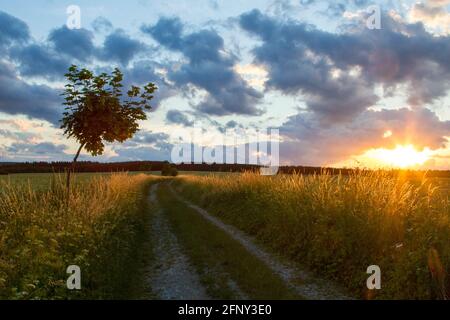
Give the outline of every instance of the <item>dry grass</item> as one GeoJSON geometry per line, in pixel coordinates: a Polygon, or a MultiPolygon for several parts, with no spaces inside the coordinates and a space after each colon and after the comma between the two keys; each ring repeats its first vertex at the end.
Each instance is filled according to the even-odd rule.
{"type": "Polygon", "coordinates": [[[238,176],[182,177],[181,186],[185,195],[226,221],[254,236],[269,247],[285,256],[304,264],[324,276],[338,281],[363,298],[422,299],[446,298],[449,292],[450,282],[447,275],[450,270],[450,204],[448,192],[423,178],[415,181],[393,176],[386,172],[379,171],[370,173],[356,173],[350,176],[332,176],[327,174],[310,176],[294,175],[284,175],[273,177],[264,177],[249,173],[238,176]],[[382,289],[376,292],[366,290],[367,267],[374,264],[380,266],[382,271],[382,289]]]}
{"type": "Polygon", "coordinates": [[[117,298],[128,281],[127,277],[130,273],[129,258],[133,254],[143,226],[143,197],[150,178],[145,175],[130,176],[125,174],[115,174],[110,176],[94,177],[88,181],[75,184],[70,197],[70,202],[67,206],[63,177],[54,175],[50,189],[42,190],[29,183],[25,185],[5,182],[0,182],[0,298],[11,299],[117,298]],[[66,267],[73,264],[81,266],[82,276],[82,290],[75,292],[66,289],[66,267]]]}

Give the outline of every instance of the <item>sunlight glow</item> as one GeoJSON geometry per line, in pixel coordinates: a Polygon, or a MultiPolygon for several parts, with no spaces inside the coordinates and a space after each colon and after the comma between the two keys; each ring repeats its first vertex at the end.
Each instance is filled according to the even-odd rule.
{"type": "Polygon", "coordinates": [[[388,138],[392,136],[393,134],[391,130],[388,130],[384,133],[383,138],[388,138]]]}
{"type": "Polygon", "coordinates": [[[417,151],[413,145],[397,145],[395,149],[374,149],[367,152],[367,156],[382,163],[382,164],[394,167],[403,168],[413,167],[419,165],[423,165],[428,159],[429,161],[432,151],[428,148],[424,148],[423,151],[417,151]]]}

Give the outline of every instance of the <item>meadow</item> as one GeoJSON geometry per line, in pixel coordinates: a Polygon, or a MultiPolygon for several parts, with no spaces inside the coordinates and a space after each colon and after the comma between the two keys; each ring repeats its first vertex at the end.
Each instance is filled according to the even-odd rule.
{"type": "Polygon", "coordinates": [[[221,219],[253,236],[262,244],[285,258],[307,266],[315,272],[348,288],[356,297],[366,299],[443,299],[449,296],[448,274],[450,270],[450,222],[449,179],[404,178],[380,172],[358,173],[348,176],[335,176],[327,174],[306,176],[298,175],[281,175],[274,177],[263,177],[256,174],[248,173],[239,176],[181,177],[178,186],[179,192],[221,219]],[[366,287],[367,269],[371,264],[380,266],[382,274],[382,290],[369,291],[366,287]]]}
{"type": "MultiPolygon", "coordinates": [[[[148,197],[150,184],[161,183],[158,198],[176,236],[194,264],[204,271],[204,275],[218,297],[233,297],[227,291],[227,275],[232,275],[251,297],[267,297],[266,288],[278,288],[276,297],[292,296],[263,265],[225,235],[214,229],[197,214],[175,199],[167,183],[171,181],[178,194],[205,209],[212,215],[252,236],[259,244],[282,259],[307,267],[322,278],[336,282],[349,290],[355,297],[365,299],[447,299],[450,292],[448,277],[450,270],[450,179],[396,176],[383,171],[356,172],[348,176],[330,174],[261,176],[254,173],[233,174],[183,173],[177,178],[159,178],[158,173],[76,174],[68,203],[63,175],[53,174],[13,175],[0,177],[0,299],[117,299],[133,297],[139,284],[140,264],[144,252],[148,263],[154,253],[148,241],[157,237],[151,230],[155,211],[148,197]],[[82,267],[82,291],[71,291],[66,288],[66,267],[74,264],[82,267]],[[369,291],[366,287],[367,269],[371,264],[380,266],[382,274],[382,290],[369,291]],[[211,266],[220,267],[224,278],[211,277],[211,266]],[[213,256],[221,248],[222,256],[213,256]],[[256,265],[260,273],[251,271],[256,265]],[[234,254],[242,258],[236,261],[234,254]]],[[[145,281],[152,282],[148,275],[145,281]]]]}
{"type": "Polygon", "coordinates": [[[145,191],[151,180],[147,175],[112,174],[114,175],[77,175],[68,202],[63,175],[40,175],[3,177],[0,181],[0,299],[104,299],[126,297],[131,274],[135,267],[133,258],[141,246],[142,239],[145,235],[146,210],[145,191]],[[82,271],[82,291],[68,291],[66,285],[66,268],[70,265],[79,265],[82,271]]]}

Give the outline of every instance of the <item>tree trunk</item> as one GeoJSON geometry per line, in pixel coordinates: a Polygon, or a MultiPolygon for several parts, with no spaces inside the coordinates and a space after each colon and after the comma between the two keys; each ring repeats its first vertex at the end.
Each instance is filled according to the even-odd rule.
{"type": "Polygon", "coordinates": [[[69,195],[70,192],[70,186],[71,176],[71,172],[75,170],[76,163],[81,152],[85,144],[83,144],[85,143],[81,144],[75,156],[71,165],[71,166],[67,172],[66,185],[67,191],[69,195]]]}

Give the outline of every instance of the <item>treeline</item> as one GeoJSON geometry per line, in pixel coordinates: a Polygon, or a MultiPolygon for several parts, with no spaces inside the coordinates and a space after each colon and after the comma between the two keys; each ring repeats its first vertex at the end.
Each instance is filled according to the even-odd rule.
{"type": "MultiPolygon", "coordinates": [[[[356,173],[371,172],[376,170],[371,169],[351,168],[327,168],[319,167],[297,166],[284,166],[280,168],[279,172],[285,174],[321,174],[326,173],[334,175],[342,174],[343,175],[348,175],[356,173]]],[[[430,178],[450,178],[450,170],[422,170],[400,169],[385,169],[384,172],[387,172],[395,176],[400,175],[410,177],[420,176],[425,175],[430,178]]]]}
{"type": "MultiPolygon", "coordinates": [[[[82,173],[103,172],[125,172],[148,171],[161,171],[169,162],[149,161],[139,161],[135,162],[120,162],[110,163],[88,162],[78,162],[74,171],[82,173]]],[[[0,163],[0,174],[35,173],[59,173],[64,172],[71,167],[71,162],[27,162],[25,163],[0,163]]],[[[194,171],[217,172],[239,172],[253,170],[259,170],[258,166],[235,164],[181,164],[177,165],[172,165],[179,171],[194,171]]]]}
{"type": "MultiPolygon", "coordinates": [[[[133,171],[150,171],[153,167],[158,165],[162,168],[162,163],[154,162],[134,162],[112,163],[84,162],[78,162],[74,171],[81,172],[110,172],[133,171]]],[[[70,162],[27,162],[25,163],[0,164],[0,173],[2,172],[7,174],[28,173],[60,173],[65,171],[70,168],[71,164],[70,162]]]]}
{"type": "MultiPolygon", "coordinates": [[[[150,161],[137,161],[133,162],[122,162],[110,163],[88,162],[79,162],[76,167],[76,172],[92,173],[93,172],[125,172],[148,171],[161,171],[168,162],[150,161]]],[[[70,162],[29,162],[25,163],[0,163],[0,174],[35,173],[59,173],[64,172],[72,166],[70,162]]],[[[201,164],[183,163],[178,165],[172,165],[179,171],[225,172],[234,172],[255,171],[259,170],[259,166],[255,165],[231,164],[201,164]]],[[[348,175],[357,172],[365,171],[362,169],[340,168],[327,168],[304,166],[281,166],[278,173],[291,174],[295,173],[304,174],[320,174],[324,172],[331,174],[339,174],[348,175]]],[[[429,177],[435,177],[450,178],[450,170],[432,170],[426,171],[404,170],[388,170],[393,174],[403,174],[410,175],[425,174],[429,177]]]]}

